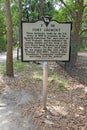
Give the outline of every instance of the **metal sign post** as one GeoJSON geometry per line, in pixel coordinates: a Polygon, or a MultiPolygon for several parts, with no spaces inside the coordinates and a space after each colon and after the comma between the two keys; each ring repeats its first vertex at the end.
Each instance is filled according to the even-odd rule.
{"type": "MultiPolygon", "coordinates": [[[[47,92],[48,78],[48,62],[44,62],[43,65],[43,109],[46,110],[47,108],[46,109],[47,96],[47,92]]],[[[50,21],[50,17],[43,17],[43,20],[46,26],[48,26],[48,25],[50,21]]]]}
{"type": "Polygon", "coordinates": [[[43,109],[46,110],[46,106],[47,98],[47,92],[48,78],[48,62],[44,62],[43,65],[43,109]]]}

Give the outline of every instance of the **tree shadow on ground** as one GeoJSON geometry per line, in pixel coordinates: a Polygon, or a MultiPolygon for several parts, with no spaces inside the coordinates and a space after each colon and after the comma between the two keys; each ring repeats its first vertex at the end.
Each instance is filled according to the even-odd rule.
{"type": "Polygon", "coordinates": [[[85,56],[78,56],[76,64],[74,67],[68,68],[66,70],[65,66],[63,66],[68,74],[73,78],[77,80],[81,83],[85,85],[87,85],[87,57],[85,56]]]}

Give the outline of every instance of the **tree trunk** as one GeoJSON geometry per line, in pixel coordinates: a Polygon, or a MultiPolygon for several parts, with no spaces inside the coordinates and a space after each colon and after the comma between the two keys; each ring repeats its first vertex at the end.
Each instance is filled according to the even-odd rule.
{"type": "Polygon", "coordinates": [[[15,75],[13,73],[13,59],[12,46],[12,40],[13,42],[12,34],[13,36],[12,29],[12,21],[11,16],[10,5],[10,1],[9,0],[5,0],[5,8],[6,20],[7,34],[7,53],[6,66],[6,75],[11,76],[15,75]]]}
{"type": "Polygon", "coordinates": [[[45,15],[44,14],[44,0],[40,0],[40,6],[41,16],[45,15]]]}
{"type": "Polygon", "coordinates": [[[21,27],[22,15],[22,1],[21,0],[17,1],[19,2],[19,44],[21,47],[21,27]]]}
{"type": "Polygon", "coordinates": [[[22,15],[22,1],[20,0],[18,0],[19,8],[19,39],[17,51],[17,60],[19,60],[19,52],[20,54],[19,50],[21,46],[21,27],[22,15]]]}
{"type": "Polygon", "coordinates": [[[73,16],[72,14],[73,18],[72,32],[72,36],[71,40],[72,38],[71,43],[71,51],[70,62],[67,62],[66,64],[66,68],[68,66],[69,67],[73,67],[75,64],[77,60],[77,56],[80,44],[80,33],[79,35],[81,26],[83,13],[84,7],[83,5],[84,1],[83,0],[79,0],[74,2],[76,2],[76,5],[78,5],[74,12],[73,16]]]}

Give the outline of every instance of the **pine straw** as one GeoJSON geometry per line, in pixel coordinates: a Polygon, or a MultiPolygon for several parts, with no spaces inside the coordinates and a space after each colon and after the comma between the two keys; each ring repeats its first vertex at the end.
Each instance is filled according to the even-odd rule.
{"type": "MultiPolygon", "coordinates": [[[[53,82],[51,82],[48,86],[47,108],[47,110],[43,110],[41,95],[42,95],[42,81],[38,81],[34,79],[33,78],[33,70],[19,73],[16,72],[17,76],[15,78],[3,77],[0,78],[0,87],[3,91],[10,88],[18,90],[18,91],[23,89],[26,91],[31,91],[38,97],[35,103],[25,105],[21,106],[21,113],[24,118],[30,114],[31,114],[34,124],[38,130],[87,130],[87,94],[85,91],[86,85],[80,83],[78,79],[74,78],[73,78],[60,66],[54,63],[50,63],[52,64],[49,64],[49,68],[52,72],[57,74],[62,78],[64,78],[67,82],[65,86],[66,89],[62,92],[63,91],[58,91],[54,92],[52,91],[54,87],[56,87],[57,84],[53,82]]],[[[38,64],[37,67],[38,69],[38,64]]]]}

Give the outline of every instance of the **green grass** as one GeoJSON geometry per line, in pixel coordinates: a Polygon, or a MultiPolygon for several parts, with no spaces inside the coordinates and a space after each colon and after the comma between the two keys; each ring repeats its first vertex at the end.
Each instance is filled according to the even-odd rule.
{"type": "MultiPolygon", "coordinates": [[[[37,81],[42,81],[43,79],[43,74],[42,65],[38,65],[32,62],[22,62],[19,60],[14,60],[14,72],[18,72],[18,73],[26,71],[30,71],[29,72],[31,71],[32,74],[32,78],[37,81]]],[[[51,86],[49,85],[53,86],[52,91],[52,92],[63,91],[65,90],[65,87],[66,81],[58,75],[58,74],[53,72],[48,69],[48,85],[51,86]]],[[[6,69],[5,63],[1,64],[0,65],[0,74],[4,74],[6,69]]]]}
{"type": "MultiPolygon", "coordinates": [[[[20,61],[14,60],[13,67],[14,67],[14,71],[20,72],[25,71],[29,68],[27,68],[28,63],[24,63],[20,61]]],[[[6,66],[5,63],[1,63],[0,66],[0,74],[4,74],[6,70],[6,66]]]]}
{"type": "Polygon", "coordinates": [[[41,70],[37,70],[39,71],[35,71],[33,74],[33,78],[38,81],[42,81],[43,79],[43,74],[41,70]]]}
{"type": "Polygon", "coordinates": [[[4,63],[1,63],[0,66],[0,74],[4,74],[6,69],[6,67],[4,63]]]}
{"type": "Polygon", "coordinates": [[[62,78],[59,82],[58,80],[58,84],[54,85],[54,87],[50,90],[54,93],[59,92],[59,91],[63,92],[67,89],[65,88],[66,80],[65,82],[62,78]]]}
{"type": "Polygon", "coordinates": [[[66,81],[62,79],[59,81],[58,87],[59,86],[60,91],[64,91],[65,89],[65,87],[66,81]]]}
{"type": "MultiPolygon", "coordinates": [[[[32,62],[21,62],[21,60],[16,60],[14,59],[13,63],[14,71],[19,72],[30,70],[33,71],[37,71],[41,70],[41,65],[36,66],[38,65],[32,62]]],[[[6,69],[6,64],[4,63],[0,63],[0,73],[3,73],[6,69]]]]}
{"type": "MultiPolygon", "coordinates": [[[[38,67],[35,63],[29,62],[21,62],[21,60],[14,60],[13,63],[14,71],[19,72],[27,71],[28,70],[35,71],[38,70],[36,71],[40,70],[41,67],[38,65],[38,67]]],[[[0,66],[0,73],[2,74],[6,71],[6,67],[5,63],[1,63],[0,66]]]]}
{"type": "Polygon", "coordinates": [[[58,80],[58,74],[55,74],[51,75],[53,81],[57,82],[58,80]]]}
{"type": "Polygon", "coordinates": [[[59,75],[55,73],[56,74],[49,75],[50,80],[49,81],[49,85],[54,86],[52,89],[52,93],[53,91],[54,93],[60,91],[62,91],[62,93],[65,89],[66,80],[65,80],[59,76],[59,75]]]}
{"type": "Polygon", "coordinates": [[[26,71],[27,69],[27,63],[21,62],[20,60],[18,61],[15,60],[14,63],[14,70],[18,72],[26,71]]]}
{"type": "Polygon", "coordinates": [[[22,62],[19,60],[14,60],[14,70],[18,72],[27,71],[28,70],[33,71],[35,71],[38,70],[36,71],[40,70],[41,67],[39,65],[37,66],[38,65],[32,62],[22,62]]]}

